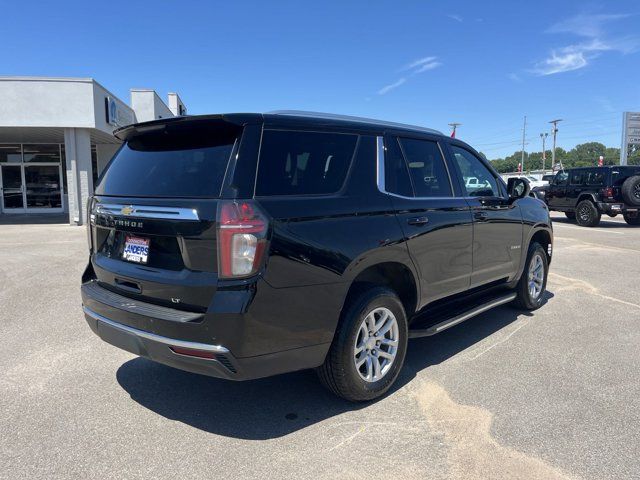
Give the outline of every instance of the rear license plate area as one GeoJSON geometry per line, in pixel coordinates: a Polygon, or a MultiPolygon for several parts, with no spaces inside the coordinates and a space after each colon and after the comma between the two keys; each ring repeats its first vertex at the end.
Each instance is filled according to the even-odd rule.
{"type": "Polygon", "coordinates": [[[127,261],[140,264],[147,264],[150,248],[150,239],[130,235],[126,235],[122,258],[127,261]]]}

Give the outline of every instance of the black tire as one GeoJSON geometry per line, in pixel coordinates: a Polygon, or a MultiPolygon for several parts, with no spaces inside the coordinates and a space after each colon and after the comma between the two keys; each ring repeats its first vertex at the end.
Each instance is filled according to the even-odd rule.
{"type": "MultiPolygon", "coordinates": [[[[353,402],[369,401],[384,395],[395,381],[403,365],[407,349],[408,333],[407,319],[403,305],[396,294],[388,288],[372,286],[353,297],[345,308],[324,364],[318,368],[317,372],[322,384],[336,395],[353,402]],[[377,381],[367,381],[360,376],[354,360],[356,342],[359,338],[361,325],[369,313],[377,308],[387,308],[395,317],[398,329],[398,343],[396,353],[385,374],[377,381]]],[[[374,348],[371,352],[376,353],[374,348]]]]}
{"type": "Polygon", "coordinates": [[[576,208],[576,220],[579,225],[587,227],[593,227],[597,226],[600,222],[601,218],[601,213],[592,201],[588,200],[584,200],[579,202],[576,208]]]}
{"type": "Polygon", "coordinates": [[[518,308],[529,310],[536,310],[542,305],[544,294],[546,290],[546,286],[548,273],[548,259],[544,249],[538,242],[534,242],[529,245],[525,267],[516,288],[517,297],[512,303],[518,308]],[[536,257],[540,259],[542,263],[543,269],[542,290],[536,296],[532,295],[529,288],[529,274],[532,263],[536,257]]]}
{"type": "Polygon", "coordinates": [[[627,178],[622,185],[621,190],[623,198],[627,204],[635,206],[640,206],[640,175],[634,175],[634,176],[627,178]]]}
{"type": "Polygon", "coordinates": [[[575,212],[564,212],[566,217],[571,220],[575,220],[576,216],[575,212]]]}
{"type": "Polygon", "coordinates": [[[623,217],[625,221],[628,225],[635,226],[640,226],[640,213],[636,214],[635,218],[626,213],[623,213],[623,217]]]}
{"type": "Polygon", "coordinates": [[[612,218],[615,218],[618,214],[619,213],[614,213],[608,212],[607,215],[612,218]]]}

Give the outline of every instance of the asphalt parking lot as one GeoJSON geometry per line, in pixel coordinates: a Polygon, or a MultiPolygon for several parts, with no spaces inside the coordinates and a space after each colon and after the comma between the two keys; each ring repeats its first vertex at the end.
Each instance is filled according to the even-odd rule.
{"type": "Polygon", "coordinates": [[[0,226],[0,478],[350,478],[367,479],[379,477],[418,478],[627,479],[640,477],[640,228],[627,226],[621,218],[604,218],[599,228],[582,228],[554,214],[555,246],[546,304],[532,315],[502,306],[431,338],[411,340],[407,362],[396,387],[386,398],[372,404],[354,405],[337,399],[322,389],[312,372],[306,371],[251,382],[234,383],[182,372],[141,359],[103,343],[87,328],[80,307],[79,282],[86,260],[86,229],[54,224],[0,226]]]}

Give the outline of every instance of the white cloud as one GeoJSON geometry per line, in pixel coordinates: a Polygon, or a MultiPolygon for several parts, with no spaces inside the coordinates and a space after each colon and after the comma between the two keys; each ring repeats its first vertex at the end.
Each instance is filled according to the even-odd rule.
{"type": "Polygon", "coordinates": [[[513,81],[517,82],[521,82],[522,81],[521,77],[517,74],[513,72],[509,74],[508,73],[508,78],[513,81]]]}
{"type": "Polygon", "coordinates": [[[634,35],[614,38],[607,38],[604,31],[604,24],[629,17],[625,14],[580,14],[555,24],[546,32],[551,33],[568,33],[578,36],[585,37],[589,40],[552,50],[547,58],[536,63],[532,72],[543,76],[572,71],[586,67],[593,60],[605,52],[615,51],[624,54],[632,53],[640,49],[640,37],[634,35]]]}
{"type": "Polygon", "coordinates": [[[395,82],[385,86],[378,91],[378,95],[384,95],[390,91],[400,86],[406,82],[406,78],[402,77],[404,78],[401,78],[395,82]]]}
{"type": "MultiPolygon", "coordinates": [[[[437,68],[443,64],[438,61],[436,56],[428,56],[426,57],[420,58],[404,66],[400,71],[409,72],[405,75],[413,76],[437,68]]],[[[378,95],[383,95],[394,89],[395,89],[404,84],[409,79],[405,76],[400,78],[395,82],[385,86],[378,91],[378,95]]]]}
{"type": "Polygon", "coordinates": [[[550,33],[570,33],[575,35],[588,37],[592,38],[600,36],[604,33],[603,30],[604,24],[629,17],[631,15],[625,14],[592,14],[582,13],[569,18],[553,25],[546,31],[550,33]]]}
{"type": "Polygon", "coordinates": [[[536,74],[545,76],[548,75],[576,70],[585,67],[588,63],[583,52],[565,53],[558,54],[556,51],[553,51],[550,57],[541,62],[539,62],[534,70],[536,74]]]}
{"type": "Polygon", "coordinates": [[[463,22],[463,18],[459,15],[455,14],[448,14],[447,17],[461,23],[463,22]]]}
{"type": "Polygon", "coordinates": [[[427,56],[429,57],[424,57],[416,60],[406,65],[401,69],[404,71],[409,70],[416,69],[416,67],[421,67],[425,65],[426,64],[430,64],[437,61],[437,57],[433,56],[427,56]]]}

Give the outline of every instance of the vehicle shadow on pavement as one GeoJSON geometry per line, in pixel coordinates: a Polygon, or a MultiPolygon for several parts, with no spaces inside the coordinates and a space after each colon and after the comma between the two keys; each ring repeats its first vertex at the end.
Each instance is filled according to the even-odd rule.
{"type": "MultiPolygon", "coordinates": [[[[314,372],[309,370],[246,382],[235,382],[208,377],[178,370],[137,357],[125,363],[117,371],[117,381],[135,402],[166,418],[181,422],[204,431],[235,438],[257,440],[278,438],[345,412],[366,408],[370,403],[354,404],[335,397],[321,386],[314,372]]],[[[512,323],[520,316],[533,314],[504,306],[485,313],[435,336],[410,341],[406,363],[396,383],[388,395],[391,395],[414,378],[418,372],[432,365],[439,364],[512,323]]],[[[547,292],[545,302],[554,296],[547,292]]]]}

